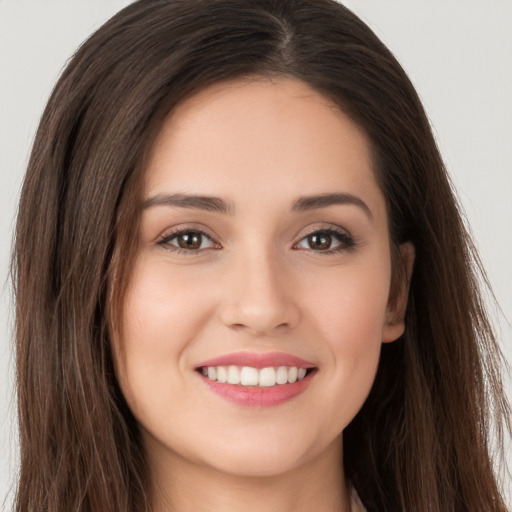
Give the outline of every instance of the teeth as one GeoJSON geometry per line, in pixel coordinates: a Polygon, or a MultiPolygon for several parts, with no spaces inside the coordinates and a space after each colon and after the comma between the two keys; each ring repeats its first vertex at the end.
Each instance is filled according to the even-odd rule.
{"type": "Polygon", "coordinates": [[[276,373],[274,369],[275,368],[270,367],[268,368],[264,368],[260,370],[259,381],[259,386],[270,387],[270,386],[274,386],[276,383],[276,373]]]}
{"type": "Polygon", "coordinates": [[[230,384],[240,384],[241,377],[240,376],[240,371],[237,366],[228,366],[227,381],[230,384]]]}
{"type": "Polygon", "coordinates": [[[288,368],[284,366],[282,366],[277,369],[276,376],[276,383],[279,384],[286,384],[288,381],[288,368]]]}
{"type": "Polygon", "coordinates": [[[247,367],[242,367],[240,374],[240,382],[242,386],[258,385],[259,376],[257,368],[247,367]]]}
{"type": "Polygon", "coordinates": [[[226,368],[222,366],[218,366],[217,369],[217,381],[221,383],[226,383],[227,381],[227,372],[226,368]]]}
{"type": "Polygon", "coordinates": [[[215,380],[221,383],[226,383],[245,386],[250,386],[269,387],[291,383],[302,380],[305,377],[307,370],[303,368],[281,366],[276,368],[272,367],[268,367],[260,369],[245,366],[241,367],[230,365],[232,366],[203,367],[201,370],[202,374],[211,380],[215,380]]]}

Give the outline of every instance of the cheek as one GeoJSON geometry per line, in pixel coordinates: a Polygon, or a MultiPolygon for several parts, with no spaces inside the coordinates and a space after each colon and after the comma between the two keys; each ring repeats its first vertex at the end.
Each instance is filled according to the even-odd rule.
{"type": "Polygon", "coordinates": [[[178,396],[185,385],[182,379],[183,353],[190,341],[194,339],[202,327],[201,319],[207,309],[207,299],[201,296],[196,285],[185,279],[180,280],[180,274],[175,272],[171,274],[164,264],[149,263],[142,255],[136,262],[131,275],[131,281],[124,300],[122,339],[115,341],[114,346],[117,378],[126,400],[136,417],[144,416],[145,421],[153,416],[157,417],[162,411],[148,411],[152,406],[158,410],[158,397],[169,401],[178,396]]]}
{"type": "Polygon", "coordinates": [[[187,279],[188,273],[171,272],[164,262],[146,262],[142,256],[136,264],[131,278],[131,282],[125,298],[123,314],[124,337],[130,345],[139,344],[141,349],[145,348],[159,351],[166,350],[176,354],[201,327],[200,317],[208,307],[207,294],[201,293],[200,284],[207,285],[198,275],[193,280],[187,279]]]}
{"type": "Polygon", "coordinates": [[[303,304],[309,317],[315,320],[318,329],[325,333],[325,338],[336,347],[353,346],[354,350],[364,352],[364,346],[368,344],[380,344],[382,340],[382,332],[385,324],[390,282],[390,273],[389,266],[386,261],[377,261],[372,266],[363,262],[340,268],[330,273],[310,273],[311,278],[303,283],[303,291],[297,292],[309,299],[303,304]]]}
{"type": "Polygon", "coordinates": [[[350,422],[360,409],[369,393],[374,381],[379,361],[389,288],[389,273],[387,265],[378,264],[374,266],[340,268],[338,275],[323,280],[318,274],[309,286],[308,316],[311,321],[311,333],[319,339],[318,348],[328,363],[325,368],[329,388],[320,397],[317,405],[318,409],[335,411],[332,421],[333,428],[344,428],[350,422]]]}

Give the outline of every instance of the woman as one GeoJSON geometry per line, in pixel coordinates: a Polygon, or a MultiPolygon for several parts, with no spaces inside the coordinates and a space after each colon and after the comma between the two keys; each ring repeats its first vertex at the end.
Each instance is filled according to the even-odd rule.
{"type": "Polygon", "coordinates": [[[137,1],[113,18],[81,47],[60,79],[43,115],[23,188],[17,227],[15,269],[21,457],[17,510],[307,510],[427,511],[506,510],[492,467],[488,437],[492,418],[500,428],[508,414],[499,374],[499,351],[481,304],[474,271],[480,269],[462,222],[419,98],[398,63],[370,30],[344,7],[332,1],[137,1]]]}

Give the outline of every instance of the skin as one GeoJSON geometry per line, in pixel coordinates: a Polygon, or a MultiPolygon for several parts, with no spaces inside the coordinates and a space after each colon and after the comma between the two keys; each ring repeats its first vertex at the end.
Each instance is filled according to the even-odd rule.
{"type": "MultiPolygon", "coordinates": [[[[151,152],[145,173],[144,198],[153,203],[142,211],[139,248],[124,303],[122,339],[114,342],[116,370],[122,391],[141,428],[144,446],[148,455],[155,511],[350,511],[350,499],[342,468],[342,432],[363,405],[374,380],[382,343],[396,340],[402,333],[408,280],[404,279],[398,297],[389,297],[392,271],[385,199],[375,180],[366,136],[347,116],[303,82],[292,79],[259,79],[229,82],[213,85],[179,105],[165,122],[151,152]],[[209,391],[193,367],[201,361],[236,351],[281,351],[314,362],[319,369],[305,392],[277,407],[250,408],[229,402],[209,391]],[[219,197],[229,205],[228,213],[154,203],[168,193],[219,197]],[[294,211],[291,206],[300,197],[334,192],[353,195],[365,204],[334,204],[305,211],[294,211]],[[207,233],[198,249],[177,249],[181,238],[167,236],[182,228],[207,233]],[[308,234],[327,228],[341,231],[342,241],[333,236],[328,250],[312,247],[308,234]]],[[[410,274],[414,252],[408,244],[400,249],[410,274]]]]}

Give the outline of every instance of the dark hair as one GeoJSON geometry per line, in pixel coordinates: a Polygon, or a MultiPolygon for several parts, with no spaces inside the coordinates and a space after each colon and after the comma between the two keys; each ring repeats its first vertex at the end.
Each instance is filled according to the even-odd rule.
{"type": "Polygon", "coordinates": [[[16,506],[18,511],[149,511],[147,472],[137,426],[116,383],[109,339],[120,328],[119,315],[126,280],[133,258],[141,201],[141,179],[146,155],[166,115],[181,101],[209,85],[226,80],[286,76],[301,80],[334,102],[366,132],[371,144],[376,178],[388,202],[392,242],[395,250],[401,242],[410,241],[416,246],[416,262],[411,282],[405,334],[398,342],[384,345],[374,386],[364,406],[344,432],[344,469],[368,511],[391,512],[506,511],[493,469],[489,436],[494,423],[500,444],[509,409],[502,388],[500,370],[501,354],[482,305],[478,276],[485,276],[463,223],[427,119],[414,88],[396,60],[369,28],[346,8],[332,0],[139,0],[118,13],[79,48],[57,83],[41,119],[23,187],[17,220],[13,275],[16,298],[17,377],[21,464],[16,506]]]}

